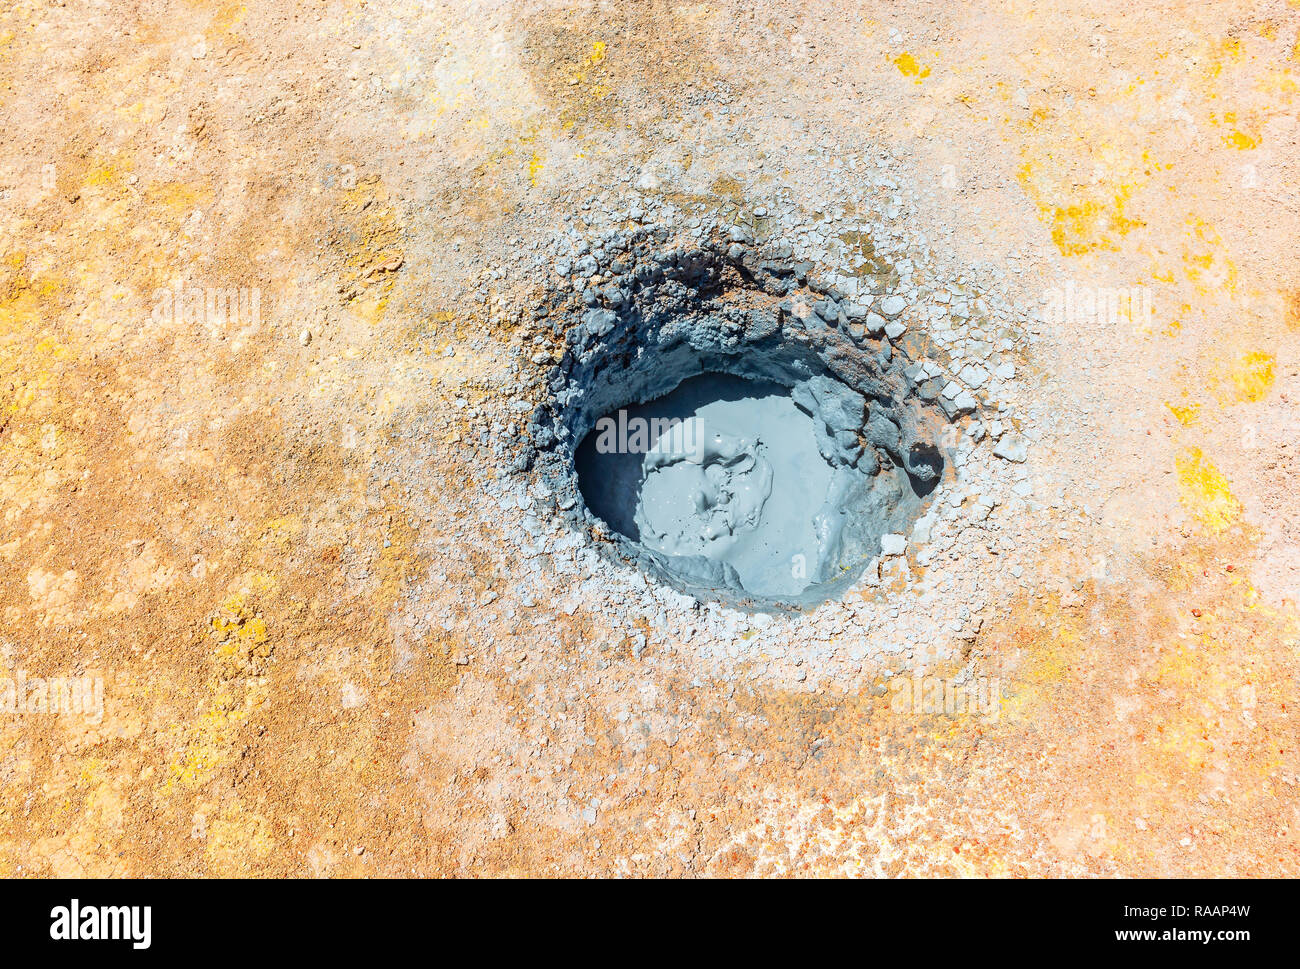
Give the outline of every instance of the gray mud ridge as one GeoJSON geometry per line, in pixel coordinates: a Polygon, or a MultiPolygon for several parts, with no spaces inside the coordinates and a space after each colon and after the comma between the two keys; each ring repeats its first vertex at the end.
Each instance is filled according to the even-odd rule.
{"type": "Polygon", "coordinates": [[[602,548],[684,593],[750,607],[811,606],[843,593],[881,549],[881,535],[907,532],[942,476],[945,460],[936,442],[940,426],[971,409],[939,396],[939,385],[892,342],[883,318],[808,276],[810,264],[790,263],[788,248],[765,253],[732,240],[709,240],[691,248],[664,248],[669,233],[660,227],[606,233],[584,260],[583,272],[607,280],[580,293],[554,292],[534,310],[567,343],[563,358],[548,376],[549,401],[538,406],[529,424],[532,445],[521,459],[560,495],[559,507],[572,524],[607,539],[602,548]],[[631,416],[674,416],[712,448],[688,461],[661,442],[649,453],[605,454],[593,446],[597,421],[621,409],[631,416]]]}

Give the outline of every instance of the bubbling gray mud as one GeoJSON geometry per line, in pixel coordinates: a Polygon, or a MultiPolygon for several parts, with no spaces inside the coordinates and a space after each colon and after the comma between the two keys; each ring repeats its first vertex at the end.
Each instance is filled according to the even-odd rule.
{"type": "Polygon", "coordinates": [[[659,401],[625,410],[624,426],[671,426],[645,451],[618,449],[617,435],[593,431],[578,449],[576,463],[579,485],[588,508],[631,541],[669,558],[701,557],[733,567],[743,590],[757,596],[794,597],[808,588],[823,550],[818,507],[830,493],[833,470],[818,451],[813,417],[796,406],[788,389],[770,382],[753,382],[721,373],[692,377],[659,401]]]}
{"type": "Polygon", "coordinates": [[[609,264],[611,281],[574,298],[559,293],[541,307],[568,348],[550,376],[551,401],[538,407],[529,426],[542,479],[573,498],[559,503],[574,523],[590,530],[611,554],[692,595],[752,606],[812,605],[842,593],[881,550],[882,535],[908,531],[945,468],[936,428],[959,415],[940,399],[937,384],[877,327],[862,306],[808,276],[808,268],[715,240],[690,250],[654,248],[663,238],[639,231],[606,239],[592,259],[609,264]]]}

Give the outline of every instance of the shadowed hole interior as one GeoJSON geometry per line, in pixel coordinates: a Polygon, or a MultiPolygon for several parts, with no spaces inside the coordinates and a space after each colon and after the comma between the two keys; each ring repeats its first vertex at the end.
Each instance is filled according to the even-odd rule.
{"type": "Polygon", "coordinates": [[[568,349],[550,377],[552,400],[538,410],[531,427],[543,475],[576,492],[566,516],[590,529],[603,547],[669,584],[699,597],[758,607],[812,605],[843,593],[881,551],[884,536],[907,534],[946,466],[933,429],[946,418],[935,404],[938,383],[883,334],[853,322],[862,315],[850,300],[830,289],[815,290],[799,271],[777,260],[733,259],[718,248],[662,252],[634,243],[616,261],[625,271],[609,285],[557,306],[568,349]]]}

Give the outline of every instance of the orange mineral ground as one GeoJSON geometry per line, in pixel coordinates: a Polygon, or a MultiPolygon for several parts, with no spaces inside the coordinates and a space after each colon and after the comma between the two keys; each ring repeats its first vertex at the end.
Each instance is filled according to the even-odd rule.
{"type": "Polygon", "coordinates": [[[794,875],[1300,875],[1300,231],[1300,2],[1073,2],[546,2],[69,3],[0,8],[0,876],[794,875]],[[838,332],[934,367],[933,387],[972,395],[939,443],[951,457],[930,517],[826,604],[788,614],[689,599],[618,559],[608,533],[575,525],[527,438],[587,310],[621,298],[618,238],[641,232],[657,253],[716,242],[740,266],[769,251],[846,290],[838,332]]]}

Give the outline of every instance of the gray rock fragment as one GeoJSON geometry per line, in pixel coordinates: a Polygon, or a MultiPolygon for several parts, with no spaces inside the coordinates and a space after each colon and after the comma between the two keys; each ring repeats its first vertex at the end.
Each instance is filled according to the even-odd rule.
{"type": "Polygon", "coordinates": [[[1023,463],[1027,458],[1027,451],[1028,443],[1024,437],[1018,434],[1009,433],[1003,435],[994,449],[994,455],[1014,463],[1023,463]]]}

